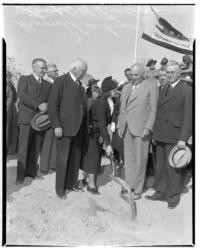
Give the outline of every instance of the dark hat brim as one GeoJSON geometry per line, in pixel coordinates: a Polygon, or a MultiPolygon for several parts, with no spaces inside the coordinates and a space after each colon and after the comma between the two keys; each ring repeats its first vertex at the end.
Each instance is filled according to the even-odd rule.
{"type": "Polygon", "coordinates": [[[146,66],[147,66],[147,67],[152,65],[153,63],[154,65],[158,62],[155,60],[152,60],[148,61],[148,62],[146,66]]]}

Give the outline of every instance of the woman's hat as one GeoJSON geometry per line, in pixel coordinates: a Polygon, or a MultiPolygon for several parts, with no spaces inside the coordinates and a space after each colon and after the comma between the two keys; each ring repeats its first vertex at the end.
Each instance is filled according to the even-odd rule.
{"type": "Polygon", "coordinates": [[[93,79],[89,79],[88,82],[88,87],[92,87],[93,85],[98,84],[96,83],[100,80],[98,79],[91,78],[93,79]]]}
{"type": "Polygon", "coordinates": [[[148,62],[146,66],[148,67],[152,65],[152,64],[155,65],[157,61],[152,59],[148,60],[148,62]]]}
{"type": "Polygon", "coordinates": [[[111,78],[113,77],[111,76],[107,77],[103,80],[103,81],[101,85],[102,92],[105,93],[110,91],[116,88],[117,88],[117,82],[111,78]]]}
{"type": "Polygon", "coordinates": [[[34,130],[39,131],[44,131],[50,128],[51,127],[51,123],[49,117],[50,116],[46,113],[37,113],[33,118],[31,121],[31,126],[34,130]]]}
{"type": "Polygon", "coordinates": [[[186,144],[185,148],[181,148],[176,145],[177,146],[174,146],[170,152],[168,157],[168,161],[171,167],[179,169],[179,168],[183,168],[187,166],[190,162],[192,157],[192,154],[190,149],[186,144]]]}

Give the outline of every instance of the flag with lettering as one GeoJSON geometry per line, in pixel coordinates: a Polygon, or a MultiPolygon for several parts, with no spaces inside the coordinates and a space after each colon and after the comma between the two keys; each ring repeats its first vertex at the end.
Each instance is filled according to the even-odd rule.
{"type": "Polygon", "coordinates": [[[167,20],[162,17],[151,7],[151,11],[152,19],[153,21],[146,20],[145,23],[145,27],[144,31],[142,35],[142,38],[157,45],[161,46],[179,53],[191,55],[193,54],[193,39],[186,36],[181,32],[173,26],[167,20]]]}

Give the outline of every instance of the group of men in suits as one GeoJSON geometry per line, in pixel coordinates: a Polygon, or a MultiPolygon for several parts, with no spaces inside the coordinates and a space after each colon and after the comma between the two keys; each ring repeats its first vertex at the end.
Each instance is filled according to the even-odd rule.
{"type": "Polygon", "coordinates": [[[152,138],[156,143],[155,179],[154,187],[156,192],[150,196],[145,197],[150,200],[159,200],[168,202],[168,208],[173,209],[180,203],[180,197],[183,187],[183,173],[169,165],[168,156],[171,149],[176,145],[181,148],[184,148],[189,138],[192,134],[192,88],[185,82],[180,79],[181,73],[181,68],[179,63],[175,61],[169,61],[165,69],[159,70],[159,77],[160,87],[158,87],[157,82],[144,77],[144,68],[142,64],[135,63],[131,68],[132,82],[125,85],[122,90],[121,101],[121,107],[118,126],[119,133],[124,139],[125,176],[126,180],[134,194],[134,199],[140,199],[143,191],[150,140],[152,138]]]}
{"type": "MultiPolygon", "coordinates": [[[[155,79],[144,79],[145,70],[143,65],[139,63],[135,63],[129,70],[129,81],[122,87],[120,110],[117,127],[119,135],[124,139],[124,156],[125,180],[129,185],[134,193],[134,199],[140,199],[143,191],[150,140],[153,138],[156,142],[156,155],[155,178],[158,182],[155,186],[156,191],[154,195],[145,197],[151,200],[167,200],[169,209],[177,206],[180,200],[180,196],[182,187],[182,175],[168,164],[167,157],[173,146],[177,144],[180,147],[185,147],[187,140],[191,136],[192,118],[192,92],[191,87],[179,79],[181,70],[179,63],[173,61],[169,61],[165,70],[159,70],[160,82],[160,89],[155,79]]],[[[33,60],[32,66],[33,70],[32,74],[28,76],[21,76],[19,82],[17,91],[20,98],[18,119],[19,127],[19,139],[17,173],[17,184],[23,183],[25,176],[29,176],[33,178],[43,178],[37,175],[37,169],[38,157],[41,151],[41,147],[44,137],[44,133],[33,130],[30,125],[31,118],[38,112],[48,112],[51,121],[52,127],[45,139],[51,141],[57,152],[54,156],[56,175],[56,193],[61,199],[65,199],[69,191],[78,191],[78,174],[85,148],[84,139],[88,132],[88,105],[86,96],[81,80],[87,72],[87,63],[82,59],[75,60],[72,64],[68,73],[58,77],[56,65],[51,65],[52,73],[55,77],[53,86],[48,81],[44,80],[44,76],[47,70],[47,65],[45,60],[39,58],[33,60]]],[[[45,160],[41,157],[42,165],[45,165],[45,160]]]]}

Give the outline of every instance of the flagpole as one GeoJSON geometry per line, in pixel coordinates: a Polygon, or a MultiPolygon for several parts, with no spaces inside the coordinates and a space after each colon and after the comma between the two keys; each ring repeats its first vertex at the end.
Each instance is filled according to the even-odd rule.
{"type": "Polygon", "coordinates": [[[134,64],[136,62],[137,50],[137,45],[138,37],[139,23],[140,8],[140,6],[138,6],[137,9],[137,17],[136,32],[136,39],[135,43],[134,56],[134,64]]]}

